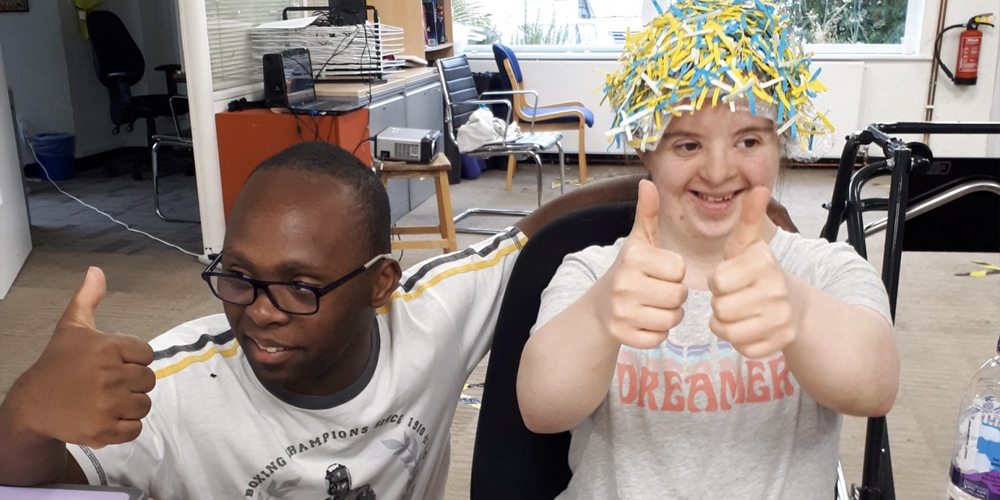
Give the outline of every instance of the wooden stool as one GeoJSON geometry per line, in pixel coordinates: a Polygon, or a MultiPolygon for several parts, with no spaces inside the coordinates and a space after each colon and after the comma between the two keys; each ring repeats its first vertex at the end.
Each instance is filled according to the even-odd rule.
{"type": "Polygon", "coordinates": [[[393,240],[391,244],[392,250],[401,249],[425,249],[442,248],[445,253],[457,251],[457,244],[449,186],[448,173],[452,167],[445,154],[439,154],[429,163],[424,164],[408,163],[376,163],[377,171],[384,186],[387,186],[389,179],[401,179],[434,177],[435,181],[436,195],[439,221],[438,225],[430,226],[416,226],[394,227],[390,230],[392,235],[433,234],[441,237],[427,240],[393,240]]]}

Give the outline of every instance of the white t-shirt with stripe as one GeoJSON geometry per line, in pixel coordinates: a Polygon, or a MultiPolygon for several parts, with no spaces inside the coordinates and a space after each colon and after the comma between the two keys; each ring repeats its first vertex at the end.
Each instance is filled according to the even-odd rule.
{"type": "Polygon", "coordinates": [[[212,316],[186,323],[152,340],[157,385],[150,395],[153,405],[138,439],[129,443],[97,449],[67,445],[92,484],[135,486],[159,500],[206,498],[282,498],[431,499],[443,497],[450,452],[450,428],[463,385],[489,348],[507,280],[526,237],[514,228],[465,250],[425,261],[405,272],[388,305],[378,311],[373,329],[373,352],[363,376],[349,388],[328,397],[308,397],[264,388],[253,374],[223,315],[212,316]]]}

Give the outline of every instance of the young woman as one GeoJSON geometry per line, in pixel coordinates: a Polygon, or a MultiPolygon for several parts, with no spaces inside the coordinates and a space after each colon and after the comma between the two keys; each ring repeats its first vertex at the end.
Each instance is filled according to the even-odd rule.
{"type": "Polygon", "coordinates": [[[846,244],[831,244],[780,230],[765,215],[766,205],[779,174],[781,158],[828,129],[825,119],[811,108],[811,97],[822,88],[809,70],[809,60],[783,31],[789,22],[764,1],[690,0],[675,4],[627,43],[620,71],[610,76],[606,92],[616,116],[616,129],[637,150],[651,180],[641,182],[632,233],[608,247],[591,247],[567,257],[543,295],[537,325],[523,352],[517,384],[519,406],[527,428],[540,433],[572,432],[569,464],[575,475],[561,498],[830,498],[835,487],[841,415],[876,416],[889,412],[897,393],[899,366],[886,293],[875,270],[846,244]]]}

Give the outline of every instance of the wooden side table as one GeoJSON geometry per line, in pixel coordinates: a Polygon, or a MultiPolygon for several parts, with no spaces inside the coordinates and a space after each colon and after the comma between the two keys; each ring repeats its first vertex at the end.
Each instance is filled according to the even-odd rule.
{"type": "Polygon", "coordinates": [[[451,165],[444,153],[438,155],[429,163],[386,163],[376,161],[376,169],[384,186],[393,178],[402,179],[431,177],[435,179],[436,196],[439,221],[437,225],[427,226],[394,226],[391,231],[391,235],[415,235],[432,234],[440,238],[413,240],[392,240],[391,249],[425,249],[442,248],[445,253],[457,251],[457,243],[449,188],[448,175],[451,165]]]}

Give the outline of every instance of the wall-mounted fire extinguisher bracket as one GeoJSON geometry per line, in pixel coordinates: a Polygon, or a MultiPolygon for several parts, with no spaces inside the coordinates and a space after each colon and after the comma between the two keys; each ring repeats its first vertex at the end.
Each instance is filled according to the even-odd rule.
{"type": "Polygon", "coordinates": [[[982,34],[979,30],[980,25],[994,26],[992,13],[973,16],[967,23],[948,26],[938,33],[935,43],[934,54],[940,68],[955,85],[975,85],[978,77],[978,65],[982,40],[982,34]],[[940,54],[942,38],[947,31],[963,27],[967,29],[960,34],[957,64],[954,75],[941,59],[940,54]]]}

